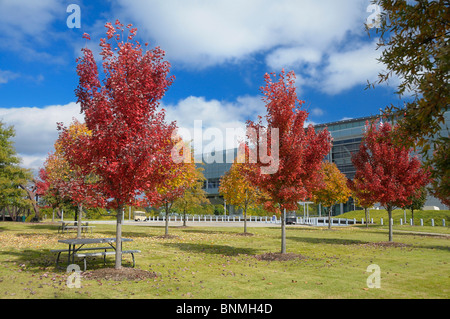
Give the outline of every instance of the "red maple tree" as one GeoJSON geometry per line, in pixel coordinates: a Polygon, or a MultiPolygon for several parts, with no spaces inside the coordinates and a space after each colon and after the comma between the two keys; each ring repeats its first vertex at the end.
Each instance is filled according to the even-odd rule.
{"type": "Polygon", "coordinates": [[[305,101],[298,100],[295,88],[295,72],[286,73],[282,70],[277,82],[273,82],[270,74],[265,74],[265,86],[260,88],[264,96],[263,100],[266,104],[267,114],[265,118],[267,125],[263,125],[261,116],[256,123],[252,121],[247,121],[249,148],[250,152],[247,161],[254,162],[258,168],[249,177],[262,191],[268,194],[273,205],[282,211],[282,226],[281,253],[286,253],[285,232],[285,210],[296,210],[298,201],[303,201],[311,196],[311,191],[320,184],[320,177],[318,173],[322,161],[331,148],[331,137],[327,129],[316,133],[312,125],[304,127],[309,112],[301,108],[305,101]]]}
{"type": "MultiPolygon", "coordinates": [[[[109,205],[117,210],[116,245],[117,249],[116,254],[115,269],[121,268],[121,246],[122,218],[124,205],[129,204],[146,189],[151,188],[151,184],[159,181],[164,177],[159,174],[166,166],[171,166],[171,158],[167,156],[172,145],[170,141],[172,132],[175,128],[175,123],[166,124],[164,110],[159,110],[159,101],[173,81],[173,77],[168,76],[170,65],[164,58],[165,52],[158,47],[144,50],[138,41],[134,40],[137,30],[130,24],[125,27],[117,20],[114,27],[111,23],[106,23],[107,38],[100,41],[103,71],[104,75],[100,78],[92,51],[87,48],[82,48],[83,56],[77,60],[77,71],[79,78],[79,84],[75,92],[85,117],[85,123],[92,134],[81,136],[71,144],[68,157],[70,162],[86,171],[95,174],[99,179],[97,183],[100,190],[109,200],[109,205]],[[121,39],[124,32],[129,31],[125,39],[121,39]]],[[[89,40],[89,35],[82,36],[89,40]]]]}
{"type": "Polygon", "coordinates": [[[395,142],[394,137],[397,131],[396,126],[392,127],[390,123],[374,122],[372,123],[366,123],[366,131],[360,146],[359,151],[352,156],[352,162],[356,169],[353,185],[357,185],[359,196],[366,197],[368,201],[372,201],[379,202],[388,212],[389,236],[389,241],[393,241],[391,220],[392,216],[392,210],[397,207],[402,207],[411,204],[410,196],[416,192],[420,187],[427,185],[430,181],[429,176],[429,172],[422,167],[421,163],[417,157],[412,155],[412,150],[395,142]]]}

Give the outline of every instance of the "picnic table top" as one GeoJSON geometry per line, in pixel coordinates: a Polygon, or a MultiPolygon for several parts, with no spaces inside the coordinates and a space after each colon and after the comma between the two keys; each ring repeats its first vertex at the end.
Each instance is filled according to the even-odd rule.
{"type": "MultiPolygon", "coordinates": [[[[72,245],[90,244],[103,243],[111,243],[116,242],[116,238],[112,238],[80,238],[66,239],[58,240],[58,242],[67,244],[72,245]]],[[[122,242],[126,242],[133,241],[133,239],[127,238],[121,238],[122,242]]]]}

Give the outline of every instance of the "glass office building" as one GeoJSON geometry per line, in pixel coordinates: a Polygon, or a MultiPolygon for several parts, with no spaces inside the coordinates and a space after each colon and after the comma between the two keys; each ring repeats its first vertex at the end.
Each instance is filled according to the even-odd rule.
{"type": "MultiPolygon", "coordinates": [[[[326,160],[335,163],[341,172],[345,174],[347,178],[353,179],[355,174],[355,169],[352,164],[351,159],[353,153],[358,151],[365,131],[365,127],[366,123],[376,119],[376,115],[362,118],[350,119],[329,123],[314,125],[316,131],[324,130],[325,126],[333,137],[333,144],[330,152],[327,156],[326,160]]],[[[230,168],[234,159],[237,154],[237,149],[214,152],[210,154],[203,154],[203,162],[204,174],[207,180],[204,186],[210,200],[214,204],[223,204],[223,200],[218,191],[220,179],[230,168]]],[[[333,214],[337,215],[354,209],[355,207],[352,197],[346,204],[338,204],[333,209],[333,214]]],[[[434,206],[440,209],[447,209],[437,198],[429,196],[425,206],[434,206]]],[[[444,114],[446,120],[440,135],[448,136],[448,123],[450,123],[450,110],[444,114]]],[[[233,212],[232,206],[230,211],[233,212]]]]}
{"type": "MultiPolygon", "coordinates": [[[[333,138],[333,142],[331,150],[326,159],[330,162],[335,163],[339,170],[349,179],[353,179],[356,172],[351,160],[352,154],[358,151],[365,131],[366,123],[375,120],[375,116],[345,120],[323,124],[315,125],[315,130],[320,131],[327,128],[333,138]]],[[[355,204],[352,197],[345,203],[336,205],[333,209],[333,215],[338,215],[355,209],[355,204]]]]}
{"type": "Polygon", "coordinates": [[[333,145],[331,150],[327,157],[327,160],[336,164],[340,171],[352,180],[355,174],[355,169],[351,161],[352,154],[358,151],[365,129],[366,123],[375,120],[377,117],[363,117],[365,118],[351,119],[323,124],[319,124],[314,127],[316,131],[321,131],[326,127],[332,136],[333,138],[333,145]]]}
{"type": "MultiPolygon", "coordinates": [[[[207,194],[208,198],[212,204],[223,204],[223,197],[219,193],[220,178],[230,169],[233,162],[237,155],[238,148],[235,149],[215,151],[206,154],[202,154],[202,159],[201,157],[202,164],[196,164],[203,168],[203,173],[206,179],[204,183],[204,188],[207,194]]],[[[198,157],[196,160],[199,161],[198,157]]]]}

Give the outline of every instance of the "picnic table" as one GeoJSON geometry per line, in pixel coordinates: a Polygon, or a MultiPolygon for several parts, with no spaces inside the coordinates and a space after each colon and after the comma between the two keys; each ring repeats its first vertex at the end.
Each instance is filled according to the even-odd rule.
{"type": "MultiPolygon", "coordinates": [[[[63,234],[65,230],[66,231],[71,230],[69,229],[76,230],[77,228],[77,221],[57,221],[62,224],[58,228],[58,233],[61,231],[63,234]]],[[[89,230],[90,230],[92,234],[92,228],[96,226],[89,226],[89,223],[87,222],[82,222],[81,225],[81,230],[82,232],[86,232],[89,230]]]]}
{"type": "MultiPolygon", "coordinates": [[[[84,270],[85,272],[87,267],[86,262],[86,258],[91,257],[104,256],[104,263],[106,263],[106,255],[116,255],[116,237],[112,238],[82,238],[66,239],[58,240],[58,242],[70,245],[69,246],[68,249],[64,249],[52,250],[52,252],[57,252],[58,254],[56,261],[57,267],[61,253],[66,252],[68,253],[68,264],[74,263],[75,257],[83,258],[84,262],[84,270]],[[95,245],[97,244],[107,244],[100,247],[83,247],[86,245],[95,245]],[[93,251],[91,252],[85,252],[87,251],[93,251]]],[[[133,261],[133,268],[135,265],[135,261],[134,254],[141,252],[138,250],[122,250],[122,254],[131,254],[133,261]]],[[[129,242],[133,239],[125,238],[121,238],[122,242],[129,242]]]]}

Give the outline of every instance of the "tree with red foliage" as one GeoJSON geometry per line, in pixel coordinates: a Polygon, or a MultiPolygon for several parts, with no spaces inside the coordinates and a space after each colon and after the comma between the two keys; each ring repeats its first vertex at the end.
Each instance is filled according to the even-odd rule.
{"type": "Polygon", "coordinates": [[[319,172],[322,161],[331,148],[331,136],[326,129],[316,134],[312,124],[305,129],[304,125],[308,115],[307,111],[301,109],[304,102],[298,99],[295,90],[295,76],[294,72],[285,73],[283,69],[277,82],[273,82],[270,74],[265,74],[265,86],[260,89],[264,95],[263,99],[266,104],[267,112],[266,118],[267,126],[263,125],[261,115],[258,122],[247,121],[247,135],[250,151],[246,160],[256,164],[257,168],[254,174],[249,174],[250,180],[258,187],[269,196],[273,205],[280,209],[282,217],[281,232],[281,253],[286,253],[285,228],[285,218],[286,210],[295,210],[298,202],[311,197],[311,191],[320,184],[320,177],[319,172]]]}
{"type": "MultiPolygon", "coordinates": [[[[168,76],[170,64],[163,60],[165,53],[159,47],[143,50],[139,42],[134,40],[137,30],[130,24],[125,27],[117,20],[114,27],[111,23],[106,23],[107,39],[101,39],[100,44],[104,76],[101,81],[92,51],[87,48],[82,48],[83,56],[77,60],[77,71],[80,83],[75,91],[85,117],[85,124],[92,134],[81,136],[69,146],[67,157],[71,164],[97,176],[99,189],[109,200],[109,206],[115,208],[117,212],[116,237],[116,253],[115,268],[120,270],[122,257],[121,242],[123,211],[124,205],[132,203],[137,196],[163,178],[159,173],[172,162],[167,149],[172,147],[170,140],[176,123],[165,124],[165,110],[158,110],[160,100],[173,81],[173,77],[168,76]],[[125,40],[120,37],[128,31],[128,35],[125,40]]],[[[88,34],[82,36],[89,40],[88,34]]]]}
{"type": "Polygon", "coordinates": [[[391,218],[392,220],[392,210],[397,207],[403,207],[411,203],[411,195],[415,193],[419,188],[426,185],[430,182],[429,177],[429,172],[421,167],[421,163],[417,157],[412,155],[412,150],[395,142],[394,138],[397,131],[397,127],[393,127],[388,123],[374,123],[366,123],[366,132],[360,145],[359,151],[352,156],[352,161],[356,171],[353,183],[358,187],[360,196],[367,196],[374,201],[378,202],[388,211],[389,237],[389,241],[393,242],[391,218]]]}
{"type": "Polygon", "coordinates": [[[373,197],[372,193],[365,190],[364,189],[364,188],[360,186],[361,180],[353,179],[355,180],[347,180],[348,187],[351,189],[353,199],[356,204],[364,208],[365,214],[366,228],[368,228],[369,218],[369,208],[373,206],[376,202],[376,201],[373,197]]]}
{"type": "Polygon", "coordinates": [[[51,207],[53,211],[52,220],[53,222],[56,208],[56,214],[59,218],[61,216],[60,211],[62,205],[65,200],[53,181],[51,179],[50,170],[48,167],[48,162],[50,157],[54,156],[53,153],[50,153],[47,158],[44,164],[44,168],[41,168],[38,173],[38,177],[36,180],[36,185],[37,189],[36,193],[39,197],[43,199],[47,207],[51,207]]]}

